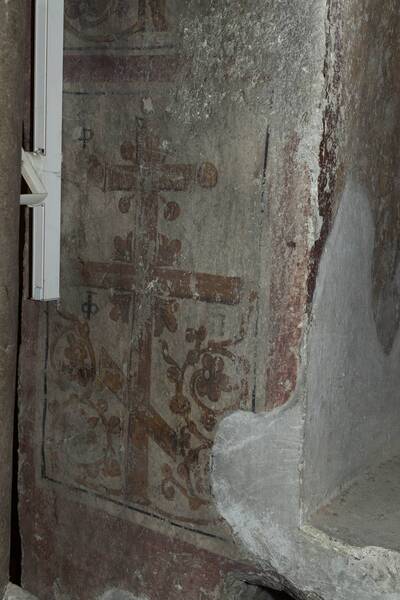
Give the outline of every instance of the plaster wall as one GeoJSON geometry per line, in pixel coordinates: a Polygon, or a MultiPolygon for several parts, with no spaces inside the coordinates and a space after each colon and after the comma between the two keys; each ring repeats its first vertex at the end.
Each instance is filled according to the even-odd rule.
{"type": "Polygon", "coordinates": [[[60,302],[43,307],[24,300],[22,360],[27,367],[21,372],[20,481],[24,587],[42,599],[96,599],[120,589],[140,599],[215,600],[221,596],[227,573],[249,578],[255,569],[216,510],[210,488],[210,459],[215,430],[223,417],[239,408],[254,412],[285,401],[295,387],[307,282],[306,260],[319,222],[316,203],[319,131],[321,127],[325,11],[320,2],[279,0],[242,2],[151,0],[89,3],[67,0],[64,99],[62,285],[60,302]],[[271,247],[281,258],[271,269],[271,247]]]}
{"type": "MultiPolygon", "coordinates": [[[[397,108],[396,2],[371,0],[274,0],[254,2],[152,0],[88,3],[66,0],[62,292],[60,304],[40,307],[24,301],[23,360],[27,367],[21,375],[21,513],[24,585],[44,600],[112,597],[116,589],[134,597],[193,600],[218,600],[228,572],[257,577],[309,599],[322,588],[330,600],[357,593],[359,570],[352,574],[343,593],[336,593],[331,549],[320,557],[317,541],[309,546],[295,529],[313,511],[367,463],[393,451],[399,429],[396,417],[398,298],[397,108]],[[215,454],[215,497],[210,490],[210,455],[215,433],[221,421],[215,454]],[[246,548],[237,544],[220,515],[226,518],[246,548]]],[[[373,593],[379,589],[378,577],[367,574],[373,593]]],[[[369,554],[359,565],[368,574],[369,554]]],[[[340,557],[339,571],[350,562],[340,557]]],[[[383,576],[389,594],[394,585],[383,576]]]]}
{"type": "Polygon", "coordinates": [[[371,287],[372,262],[374,243],[374,224],[367,192],[350,180],[346,185],[336,223],[324,253],[317,284],[312,324],[310,329],[304,452],[304,510],[309,515],[367,467],[381,462],[399,452],[400,419],[398,411],[400,378],[398,370],[399,342],[397,338],[389,355],[385,353],[379,341],[373,313],[371,287]]]}

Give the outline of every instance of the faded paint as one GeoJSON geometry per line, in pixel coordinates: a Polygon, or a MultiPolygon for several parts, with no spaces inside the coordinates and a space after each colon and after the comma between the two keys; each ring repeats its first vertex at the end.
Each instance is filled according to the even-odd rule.
{"type": "MultiPolygon", "coordinates": [[[[306,599],[334,592],[322,590],[317,568],[310,580],[290,578],[303,534],[292,535],[305,513],[312,512],[326,498],[312,478],[317,475],[329,495],[360,466],[353,442],[379,430],[379,412],[391,418],[375,401],[373,430],[349,418],[340,435],[319,451],[318,444],[331,434],[331,397],[317,432],[313,428],[323,410],[311,393],[310,374],[319,364],[317,299],[331,315],[343,309],[350,322],[341,350],[353,348],[349,333],[364,314],[356,301],[350,310],[324,296],[325,255],[341,214],[353,215],[344,197],[368,214],[360,196],[370,201],[375,240],[372,258],[372,285],[362,287],[362,295],[370,294],[373,330],[387,356],[396,345],[399,314],[397,166],[398,156],[397,12],[392,0],[376,1],[273,0],[252,2],[156,0],[85,3],[69,0],[66,4],[63,248],[61,304],[37,311],[25,301],[24,357],[37,379],[22,375],[21,484],[25,582],[43,598],[51,598],[57,583],[60,596],[98,598],[112,587],[154,600],[161,596],[154,580],[163,580],[162,598],[217,599],[227,572],[249,572],[248,554],[237,545],[216,510],[210,488],[210,454],[217,426],[232,411],[272,411],[271,415],[229,417],[216,446],[222,457],[222,480],[229,479],[218,500],[219,508],[260,562],[266,579],[306,599]],[[259,474],[277,468],[276,497],[259,474]],[[229,491],[245,487],[245,499],[230,507],[229,491]],[[350,469],[342,471],[340,453],[345,450],[350,469]],[[264,528],[271,528],[271,547],[264,543],[264,528]],[[284,530],[274,539],[281,515],[285,516],[284,530]],[[324,460],[331,453],[338,457],[334,468],[324,460]],[[265,502],[277,502],[265,520],[265,502]],[[239,464],[223,463],[225,451],[239,464]]],[[[364,248],[351,220],[355,254],[346,276],[369,276],[370,239],[364,248]]],[[[313,380],[329,391],[331,367],[324,363],[313,380]]],[[[335,407],[346,415],[344,397],[352,392],[349,378],[335,407]]],[[[321,548],[312,541],[310,566],[321,548]]],[[[362,569],[377,556],[363,557],[362,569]]],[[[347,258],[329,251],[339,261],[347,258]]]]}
{"type": "Polygon", "coordinates": [[[268,337],[270,341],[268,351],[266,378],[267,410],[285,404],[291,397],[296,386],[300,360],[300,347],[305,319],[305,307],[307,299],[307,273],[309,258],[309,221],[311,213],[311,178],[307,165],[298,162],[299,137],[296,133],[284,149],[285,170],[282,185],[282,202],[278,212],[272,214],[272,238],[270,252],[280,258],[272,270],[270,283],[268,337]]]}
{"type": "MultiPolygon", "coordinates": [[[[57,593],[60,598],[98,598],[112,588],[153,599],[217,600],[227,572],[252,570],[232,543],[230,532],[216,512],[210,492],[209,463],[215,429],[223,416],[239,408],[252,410],[255,379],[257,288],[259,265],[259,205],[265,138],[265,115],[256,113],[253,102],[244,108],[231,101],[216,109],[213,118],[181,124],[186,104],[176,96],[177,82],[189,65],[182,62],[182,31],[177,25],[187,6],[183,1],[81,3],[66,1],[64,125],[62,277],[61,302],[37,310],[25,301],[24,355],[38,376],[35,381],[23,378],[21,417],[21,518],[24,553],[23,584],[44,600],[57,593]]],[[[201,19],[204,6],[198,6],[192,17],[201,19]]]]}

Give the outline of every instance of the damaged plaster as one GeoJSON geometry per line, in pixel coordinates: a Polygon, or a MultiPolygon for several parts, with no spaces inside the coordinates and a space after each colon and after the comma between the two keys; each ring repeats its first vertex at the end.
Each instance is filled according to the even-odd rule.
{"type": "MultiPolygon", "coordinates": [[[[277,369],[267,371],[268,408],[275,410],[266,415],[233,414],[221,423],[214,448],[213,488],[218,508],[248,551],[265,570],[267,579],[271,570],[281,576],[281,585],[298,598],[320,598],[326,600],[399,597],[399,556],[393,540],[397,526],[397,485],[396,478],[399,433],[398,402],[399,311],[398,290],[398,247],[400,236],[397,193],[399,159],[397,139],[399,116],[397,77],[399,62],[397,38],[400,17],[397,4],[391,1],[357,0],[346,3],[333,1],[326,4],[324,77],[323,128],[314,128],[320,134],[317,195],[320,219],[312,231],[308,278],[308,299],[298,295],[297,314],[309,314],[301,320],[301,335],[297,330],[290,305],[280,302],[287,326],[280,345],[280,355],[293,358],[280,364],[292,365],[287,390],[273,380],[277,369]],[[386,490],[374,491],[374,485],[389,486],[386,490]]],[[[306,203],[302,199],[297,209],[304,214],[306,203]]],[[[272,332],[277,330],[276,313],[272,321],[272,332]]],[[[270,256],[281,256],[277,245],[270,256]]],[[[299,279],[293,289],[300,290],[299,279]]]]}
{"type": "Polygon", "coordinates": [[[395,451],[398,328],[397,125],[397,10],[393,0],[261,0],[240,2],[164,0],[82,2],[66,0],[62,296],[58,307],[38,308],[24,301],[22,364],[31,365],[21,373],[21,526],[24,552],[23,579],[42,600],[53,598],[55,581],[61,598],[123,598],[158,600],[219,600],[227,574],[252,573],[252,582],[284,589],[302,600],[353,600],[362,592],[365,598],[395,599],[397,553],[345,544],[310,524],[315,511],[341,491],[375,457],[383,460],[395,451]],[[213,494],[210,488],[210,458],[215,436],[213,494]]]}
{"type": "MultiPolygon", "coordinates": [[[[313,324],[309,334],[310,354],[308,367],[296,398],[290,404],[264,415],[233,414],[221,423],[214,449],[213,491],[219,510],[233,528],[235,534],[258,561],[280,574],[282,587],[299,598],[319,597],[325,600],[357,600],[361,595],[368,600],[379,598],[393,600],[399,595],[399,553],[382,548],[359,547],[336,540],[306,523],[314,509],[323,502],[327,490],[337,490],[341,481],[349,484],[354,473],[349,468],[359,472],[369,463],[383,462],[389,453],[397,450],[398,429],[396,391],[399,383],[395,375],[387,381],[388,366],[376,335],[370,300],[365,303],[365,312],[358,310],[360,323],[353,322],[357,332],[347,338],[349,309],[358,297],[363,304],[366,290],[370,289],[370,268],[373,244],[373,223],[366,192],[348,184],[321,262],[313,315],[313,324]],[[348,341],[361,345],[360,362],[350,361],[347,352],[358,352],[348,341]],[[332,424],[333,408],[328,404],[333,398],[340,423],[332,424]],[[319,374],[329,368],[329,378],[318,386],[319,374]],[[383,425],[380,419],[382,409],[381,398],[387,411],[383,425]],[[376,355],[376,369],[382,369],[380,375],[370,372],[376,355]],[[343,261],[343,255],[352,254],[353,260],[343,261]],[[349,265],[344,277],[343,264],[349,265]],[[364,443],[363,453],[358,451],[364,443]]],[[[393,356],[393,365],[399,361],[393,356]]]]}

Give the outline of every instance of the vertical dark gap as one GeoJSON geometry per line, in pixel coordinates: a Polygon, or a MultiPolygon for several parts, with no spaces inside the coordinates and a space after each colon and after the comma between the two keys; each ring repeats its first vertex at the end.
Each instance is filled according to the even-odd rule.
{"type": "Polygon", "coordinates": [[[17,585],[21,585],[22,565],[22,549],[19,518],[19,488],[18,484],[19,464],[19,380],[21,341],[22,317],[22,309],[24,273],[23,267],[26,229],[26,210],[21,207],[20,218],[19,245],[19,279],[20,283],[18,307],[18,343],[16,379],[14,417],[13,446],[12,485],[11,516],[10,559],[10,581],[17,585]]]}
{"type": "MultiPolygon", "coordinates": [[[[10,559],[9,574],[11,582],[20,586],[22,577],[22,545],[19,518],[19,488],[18,484],[19,470],[19,375],[21,367],[20,361],[22,337],[22,311],[24,291],[28,282],[24,273],[24,260],[29,258],[25,253],[29,254],[29,248],[26,243],[29,238],[28,225],[29,221],[28,209],[21,207],[20,214],[19,239],[19,288],[18,311],[18,342],[16,373],[14,417],[13,444],[11,518],[10,549],[10,559]]],[[[27,151],[33,151],[33,106],[34,80],[33,76],[34,50],[34,0],[25,0],[25,62],[23,92],[23,119],[22,142],[23,148],[27,151]]],[[[21,181],[21,192],[25,193],[29,191],[25,183],[21,181]]]]}

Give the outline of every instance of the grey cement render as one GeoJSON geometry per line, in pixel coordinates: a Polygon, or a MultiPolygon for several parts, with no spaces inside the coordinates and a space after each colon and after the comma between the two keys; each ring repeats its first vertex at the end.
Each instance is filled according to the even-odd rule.
{"type": "Polygon", "coordinates": [[[138,596],[128,591],[115,588],[107,591],[99,597],[99,600],[148,600],[148,598],[142,595],[138,596]]]}
{"type": "Polygon", "coordinates": [[[367,193],[357,186],[349,183],[346,188],[335,226],[328,241],[321,265],[314,302],[314,307],[308,342],[306,394],[306,415],[304,437],[303,501],[305,516],[309,516],[363,470],[380,463],[399,452],[400,438],[399,400],[400,396],[400,337],[396,338],[393,350],[389,355],[385,353],[378,339],[371,301],[371,279],[374,227],[367,193]]]}
{"type": "Polygon", "coordinates": [[[315,509],[324,498],[324,490],[329,488],[332,494],[350,482],[356,471],[385,458],[396,449],[400,421],[396,413],[396,391],[398,375],[386,376],[391,365],[394,374],[397,356],[382,358],[372,323],[368,288],[373,227],[367,195],[357,186],[348,182],[321,264],[308,347],[308,365],[295,397],[289,405],[266,414],[235,413],[225,419],[220,426],[214,447],[213,468],[213,490],[219,512],[231,525],[235,534],[266,572],[271,569],[280,575],[282,587],[300,598],[320,598],[324,600],[395,599],[400,598],[400,554],[382,547],[353,545],[323,532],[307,523],[310,507],[315,509]],[[358,329],[350,336],[348,315],[353,315],[358,329]],[[350,361],[347,354],[350,350],[361,358],[350,361]],[[335,411],[341,411],[343,421],[334,423],[339,418],[335,411]],[[325,462],[332,457],[332,464],[328,470],[325,462]],[[321,343],[328,336],[328,344],[321,343]]]}
{"type": "Polygon", "coordinates": [[[17,585],[9,583],[6,589],[3,600],[37,600],[36,596],[34,596],[28,592],[17,585]]]}

